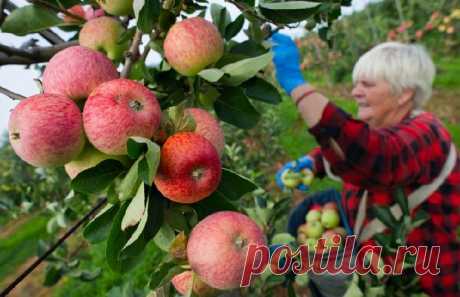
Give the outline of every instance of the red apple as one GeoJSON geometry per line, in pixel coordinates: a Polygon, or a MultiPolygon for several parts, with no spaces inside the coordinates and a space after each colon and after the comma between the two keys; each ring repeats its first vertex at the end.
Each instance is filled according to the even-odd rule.
{"type": "Polygon", "coordinates": [[[173,201],[181,203],[194,203],[207,197],[216,190],[220,182],[222,167],[220,159],[216,149],[207,139],[200,135],[193,132],[179,132],[168,138],[161,149],[161,159],[159,168],[156,176],[154,182],[159,191],[167,198],[173,201]]]}
{"type": "Polygon", "coordinates": [[[111,17],[104,16],[102,17],[95,18],[85,23],[79,34],[79,44],[82,46],[105,53],[111,60],[119,61],[124,56],[124,52],[128,47],[128,40],[119,44],[120,36],[126,31],[119,21],[111,17]]]}
{"type": "MultiPolygon", "coordinates": [[[[85,18],[85,11],[82,5],[81,4],[77,4],[67,9],[67,11],[74,15],[80,16],[81,18],[85,18]]],[[[64,23],[69,24],[74,24],[74,23],[78,24],[82,22],[82,21],[78,19],[65,14],[64,13],[63,19],[64,23]]]]}
{"type": "Polygon", "coordinates": [[[224,149],[225,143],[224,134],[222,129],[219,123],[216,118],[204,109],[196,108],[189,108],[184,111],[189,115],[192,116],[196,124],[194,132],[203,136],[207,139],[214,145],[220,156],[222,156],[224,149]]]}
{"type": "Polygon", "coordinates": [[[78,156],[84,147],[85,141],[81,112],[76,104],[68,98],[60,95],[48,94],[42,94],[33,96],[21,101],[14,109],[10,115],[9,124],[9,137],[11,145],[18,156],[26,162],[37,167],[48,167],[61,166],[78,156]]]}
{"type": "MultiPolygon", "coordinates": [[[[172,285],[174,286],[178,293],[182,295],[186,295],[189,290],[191,285],[192,279],[194,273],[191,271],[185,271],[173,277],[171,281],[172,285]]],[[[194,284],[193,291],[197,296],[202,297],[208,297],[215,296],[218,291],[205,283],[195,274],[194,284]]]]}
{"type": "Polygon", "coordinates": [[[192,17],[177,23],[171,27],[167,34],[164,44],[164,53],[168,62],[175,70],[183,75],[190,76],[195,75],[207,66],[216,62],[222,57],[224,50],[224,42],[218,30],[213,24],[202,18],[198,17],[192,17]]]}
{"type": "Polygon", "coordinates": [[[328,248],[336,246],[340,246],[341,241],[342,237],[339,234],[332,230],[328,230],[326,231],[325,231],[321,237],[321,238],[325,239],[325,247],[328,248]]]}
{"type": "Polygon", "coordinates": [[[49,62],[45,69],[43,76],[43,84],[44,92],[63,95],[74,100],[80,100],[84,99],[99,85],[104,82],[118,78],[118,73],[115,67],[109,59],[104,55],[96,51],[80,46],[73,46],[58,52],[49,62]]]}
{"type": "Polygon", "coordinates": [[[253,244],[266,246],[266,240],[263,232],[259,226],[250,218],[240,213],[231,211],[222,211],[210,215],[197,224],[192,231],[187,246],[187,257],[192,268],[204,282],[215,288],[224,290],[229,289],[238,288],[243,274],[248,247],[253,244]]]}
{"type": "Polygon", "coordinates": [[[102,84],[92,92],[85,104],[83,112],[83,119],[85,131],[89,140],[97,150],[110,155],[122,155],[127,154],[127,142],[129,137],[136,136],[148,138],[152,137],[160,125],[161,113],[159,104],[154,93],[138,82],[126,79],[117,79],[102,84]]]}
{"type": "Polygon", "coordinates": [[[337,204],[334,202],[329,202],[325,204],[324,204],[322,208],[323,211],[327,209],[332,209],[337,211],[338,209],[337,204]]]}

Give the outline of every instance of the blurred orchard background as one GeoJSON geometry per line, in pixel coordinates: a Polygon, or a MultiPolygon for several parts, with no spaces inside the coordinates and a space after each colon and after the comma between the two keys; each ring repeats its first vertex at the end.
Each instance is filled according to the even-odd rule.
{"type": "MultiPolygon", "coordinates": [[[[342,8],[342,15],[328,32],[301,24],[297,30],[281,30],[294,36],[302,54],[302,67],[305,77],[320,90],[353,115],[356,107],[350,96],[352,67],[359,56],[376,44],[389,40],[420,43],[426,47],[433,57],[437,68],[433,97],[426,108],[441,118],[449,129],[456,144],[460,146],[460,0],[399,0],[365,1],[353,1],[352,7],[342,8]],[[322,34],[328,34],[329,44],[323,41],[322,34]]],[[[52,242],[87,211],[90,206],[88,201],[68,198],[69,180],[62,169],[36,169],[26,164],[15,155],[8,142],[6,132],[9,110],[14,103],[5,96],[0,95],[0,234],[0,288],[2,288],[27,266],[52,242]],[[70,203],[62,204],[66,198],[70,203]]],[[[300,192],[284,193],[277,188],[274,181],[274,173],[286,161],[300,157],[317,145],[308,132],[290,99],[285,97],[280,105],[255,104],[262,117],[257,126],[249,130],[244,130],[222,123],[225,130],[226,142],[224,165],[255,181],[262,188],[245,196],[241,206],[263,227],[269,238],[277,233],[284,232],[289,210],[306,195],[300,192]]],[[[148,276],[156,257],[164,256],[153,243],[147,249],[143,263],[130,273],[125,275],[115,274],[106,268],[104,243],[89,248],[82,235],[77,233],[17,288],[10,296],[53,296],[57,297],[98,296],[122,297],[146,296],[148,276]]],[[[37,91],[33,78],[38,77],[41,65],[26,69],[22,66],[0,66],[0,85],[24,95],[31,95],[37,91]]],[[[311,192],[332,187],[340,189],[340,184],[327,180],[314,181],[311,192]]],[[[0,43],[7,45],[20,45],[23,40],[6,33],[0,33],[0,43]]],[[[233,18],[239,13],[232,4],[221,1],[208,1],[226,6],[233,18]]],[[[147,61],[152,65],[158,64],[158,58],[153,53],[147,61]]],[[[236,38],[244,41],[244,33],[236,38]]],[[[11,1],[21,6],[24,2],[11,1]]],[[[37,37],[39,43],[44,42],[37,37]]]]}

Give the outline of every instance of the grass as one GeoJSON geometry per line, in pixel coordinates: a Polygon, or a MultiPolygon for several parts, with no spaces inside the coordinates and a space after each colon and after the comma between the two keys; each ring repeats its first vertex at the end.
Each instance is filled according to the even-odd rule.
{"type": "Polygon", "coordinates": [[[454,89],[458,89],[460,86],[460,76],[457,74],[460,73],[460,58],[456,57],[449,56],[447,57],[442,57],[435,59],[435,63],[437,68],[437,74],[436,78],[434,82],[434,88],[454,89]]]}
{"type": "Polygon", "coordinates": [[[0,282],[9,274],[13,272],[24,262],[30,257],[35,255],[37,250],[38,240],[46,236],[46,230],[47,218],[42,215],[36,215],[17,228],[16,232],[5,238],[0,239],[0,282]]]}

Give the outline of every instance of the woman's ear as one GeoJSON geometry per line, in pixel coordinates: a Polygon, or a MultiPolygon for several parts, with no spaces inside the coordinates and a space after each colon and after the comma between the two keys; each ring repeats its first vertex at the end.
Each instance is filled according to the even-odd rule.
{"type": "Polygon", "coordinates": [[[413,99],[415,95],[415,90],[407,88],[408,89],[404,89],[402,93],[398,99],[398,105],[401,106],[402,106],[408,103],[413,100],[413,99]]]}

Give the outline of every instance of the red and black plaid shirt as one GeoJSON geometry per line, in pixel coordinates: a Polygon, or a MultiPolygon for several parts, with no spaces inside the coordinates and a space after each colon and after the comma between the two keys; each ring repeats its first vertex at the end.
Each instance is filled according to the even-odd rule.
{"type": "MultiPolygon", "coordinates": [[[[323,155],[329,162],[333,173],[341,177],[344,182],[342,199],[350,226],[354,226],[360,200],[366,188],[368,192],[368,209],[366,222],[374,218],[369,208],[373,205],[392,205],[396,203],[390,196],[395,187],[403,187],[407,195],[422,185],[429,183],[438,176],[447,158],[452,140],[447,130],[435,116],[427,112],[414,117],[407,117],[399,124],[388,128],[372,129],[362,121],[356,120],[330,102],[326,107],[319,123],[309,130],[321,146],[310,153],[314,160],[316,174],[319,178],[325,175],[322,159],[323,155]],[[330,139],[334,139],[345,155],[344,161],[332,148],[330,139]]],[[[458,156],[454,170],[441,186],[418,208],[429,212],[431,219],[410,233],[406,244],[416,246],[441,246],[438,266],[441,272],[437,275],[425,274],[419,278],[424,291],[431,296],[460,297],[460,243],[456,235],[456,229],[460,224],[460,160],[458,156]]]]}

